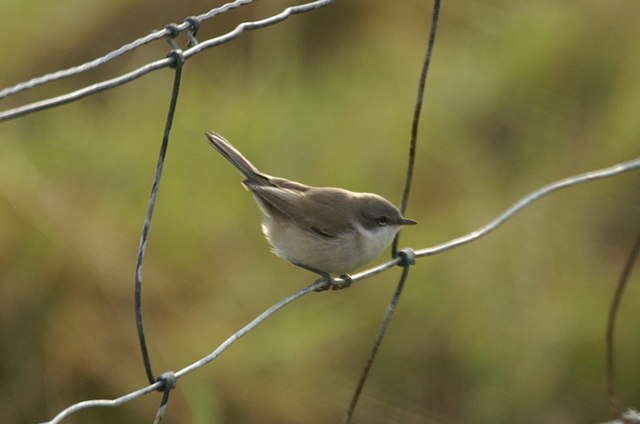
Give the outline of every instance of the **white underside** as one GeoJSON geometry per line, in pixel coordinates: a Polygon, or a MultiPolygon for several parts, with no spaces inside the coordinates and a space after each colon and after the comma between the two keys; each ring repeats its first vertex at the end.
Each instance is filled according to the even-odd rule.
{"type": "Polygon", "coordinates": [[[266,215],[262,225],[262,230],[273,248],[275,254],[291,262],[307,266],[319,271],[335,274],[346,274],[364,265],[380,255],[393,239],[399,228],[394,226],[381,227],[372,232],[356,224],[356,231],[345,233],[335,238],[327,238],[302,229],[297,226],[281,222],[281,220],[275,221],[266,215]]]}

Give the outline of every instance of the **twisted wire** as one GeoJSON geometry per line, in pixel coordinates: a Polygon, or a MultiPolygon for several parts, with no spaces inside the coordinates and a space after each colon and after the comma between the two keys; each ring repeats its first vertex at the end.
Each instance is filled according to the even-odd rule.
{"type": "MultiPolygon", "coordinates": [[[[153,41],[160,39],[167,36],[171,30],[166,27],[160,30],[155,30],[148,34],[124,45],[102,56],[76,66],[60,70],[37,77],[31,79],[0,90],[0,99],[37,86],[61,79],[73,76],[91,70],[107,63],[121,56],[153,41]]],[[[193,18],[199,22],[208,20],[218,15],[238,7],[252,3],[257,0],[237,0],[225,4],[195,17],[191,17],[187,18],[175,28],[178,33],[190,29],[190,24],[188,19],[193,18]]]]}
{"type": "MultiPolygon", "coordinates": [[[[156,70],[170,66],[172,62],[168,57],[144,65],[134,70],[120,76],[84,87],[66,94],[31,103],[0,112],[0,121],[12,119],[34,112],[69,103],[93,94],[125,84],[156,70]]],[[[312,2],[296,6],[289,7],[277,14],[261,20],[241,23],[231,31],[221,35],[204,41],[183,51],[184,61],[205,50],[223,44],[237,37],[245,31],[258,29],[273,25],[282,21],[293,15],[311,11],[329,4],[336,0],[317,0],[312,2]]],[[[185,29],[191,25],[187,23],[185,29]]],[[[181,23],[178,28],[182,27],[181,23]]]]}
{"type": "Polygon", "coordinates": [[[141,233],[137,255],[135,272],[134,287],[134,309],[139,342],[145,370],[149,383],[153,383],[155,378],[153,373],[144,330],[142,306],[142,290],[144,257],[158,192],[169,141],[169,138],[172,126],[179,93],[183,63],[182,52],[178,49],[174,49],[168,56],[173,62],[175,71],[171,97],[166,119],[162,141],[154,175],[143,226],[141,233]]]}

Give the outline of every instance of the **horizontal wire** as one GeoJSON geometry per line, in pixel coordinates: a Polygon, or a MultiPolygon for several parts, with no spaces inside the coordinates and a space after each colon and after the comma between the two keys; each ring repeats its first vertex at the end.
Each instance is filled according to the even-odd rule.
{"type": "Polygon", "coordinates": [[[136,79],[150,72],[169,66],[174,60],[170,58],[165,58],[148,64],[128,73],[112,79],[100,82],[66,94],[14,108],[0,114],[0,121],[16,118],[26,114],[49,108],[71,102],[96,93],[102,91],[119,86],[136,79]]]}
{"type": "Polygon", "coordinates": [[[292,15],[311,11],[327,5],[336,0],[318,0],[313,2],[296,6],[292,6],[287,8],[278,14],[272,16],[261,20],[241,23],[230,32],[214,38],[206,40],[184,51],[185,58],[190,57],[204,50],[224,43],[236,37],[246,30],[251,30],[263,28],[285,20],[292,15]]]}
{"type": "MultiPolygon", "coordinates": [[[[155,30],[148,34],[122,46],[102,56],[82,64],[40,76],[31,79],[0,90],[0,99],[37,86],[57,80],[76,75],[95,68],[153,41],[160,39],[169,34],[169,30],[165,28],[159,30],[155,30]]],[[[200,22],[211,19],[215,16],[240,6],[252,3],[257,0],[237,0],[225,4],[195,17],[196,20],[200,22]]],[[[174,28],[179,32],[187,30],[190,26],[189,22],[183,22],[179,24],[174,28]]]]}
{"type": "MultiPolygon", "coordinates": [[[[94,84],[66,94],[0,112],[0,121],[12,119],[26,114],[71,102],[95,93],[124,84],[140,77],[150,72],[169,66],[173,63],[173,59],[165,58],[145,65],[121,76],[94,84]]],[[[293,15],[313,10],[327,5],[336,0],[318,0],[310,3],[289,7],[275,15],[261,20],[241,23],[228,33],[206,40],[184,51],[183,56],[185,60],[199,53],[204,50],[227,42],[235,38],[245,31],[262,28],[278,23],[293,15]]]]}
{"type": "Polygon", "coordinates": [[[132,392],[115,399],[110,400],[102,399],[89,400],[80,402],[72,405],[68,407],[59,413],[50,421],[40,424],[57,424],[72,414],[84,409],[98,407],[115,407],[155,391],[161,387],[163,383],[159,381],[155,383],[132,392]]]}
{"type": "MultiPolygon", "coordinates": [[[[526,206],[546,195],[558,190],[582,183],[613,176],[640,168],[640,157],[632,160],[594,171],[572,176],[544,186],[523,197],[497,217],[486,225],[466,235],[435,246],[415,251],[416,258],[430,256],[465,244],[475,240],[487,234],[502,224],[526,206]]],[[[320,280],[296,292],[270,307],[249,323],[233,334],[208,355],[174,373],[177,379],[206,365],[215,359],[225,350],[243,336],[256,327],[275,312],[292,302],[324,285],[324,281],[320,280]]],[[[70,415],[82,409],[94,407],[114,407],[152,392],[159,388],[162,383],[158,382],[112,400],[87,400],[72,405],[62,411],[46,424],[57,424],[70,415]]],[[[362,280],[382,272],[400,263],[403,259],[398,257],[394,259],[352,276],[353,281],[362,280]]],[[[336,278],[335,282],[345,282],[341,278],[336,278]]]]}

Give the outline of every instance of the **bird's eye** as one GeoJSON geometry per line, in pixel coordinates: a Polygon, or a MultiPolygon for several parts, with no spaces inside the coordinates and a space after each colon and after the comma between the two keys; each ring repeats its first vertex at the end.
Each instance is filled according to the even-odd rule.
{"type": "Polygon", "coordinates": [[[377,221],[378,225],[383,226],[384,226],[388,225],[389,221],[387,217],[385,216],[380,216],[377,221]]]}

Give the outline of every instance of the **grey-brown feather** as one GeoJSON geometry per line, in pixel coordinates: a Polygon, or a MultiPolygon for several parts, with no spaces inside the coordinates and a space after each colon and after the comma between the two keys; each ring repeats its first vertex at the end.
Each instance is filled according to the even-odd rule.
{"type": "Polygon", "coordinates": [[[258,171],[259,170],[222,136],[208,130],[205,134],[213,147],[226,159],[244,175],[247,181],[260,183],[264,183],[268,181],[268,176],[264,175],[258,171]]]}
{"type": "Polygon", "coordinates": [[[283,187],[292,187],[288,184],[269,186],[245,182],[245,186],[263,203],[263,207],[271,214],[281,214],[288,217],[295,223],[305,230],[323,233],[329,237],[336,237],[341,233],[353,230],[353,225],[349,216],[345,215],[345,211],[339,210],[339,205],[343,205],[351,200],[350,192],[340,189],[328,188],[320,189],[306,186],[301,190],[283,187]],[[335,196],[343,197],[344,201],[337,202],[329,200],[328,191],[335,196]]]}

